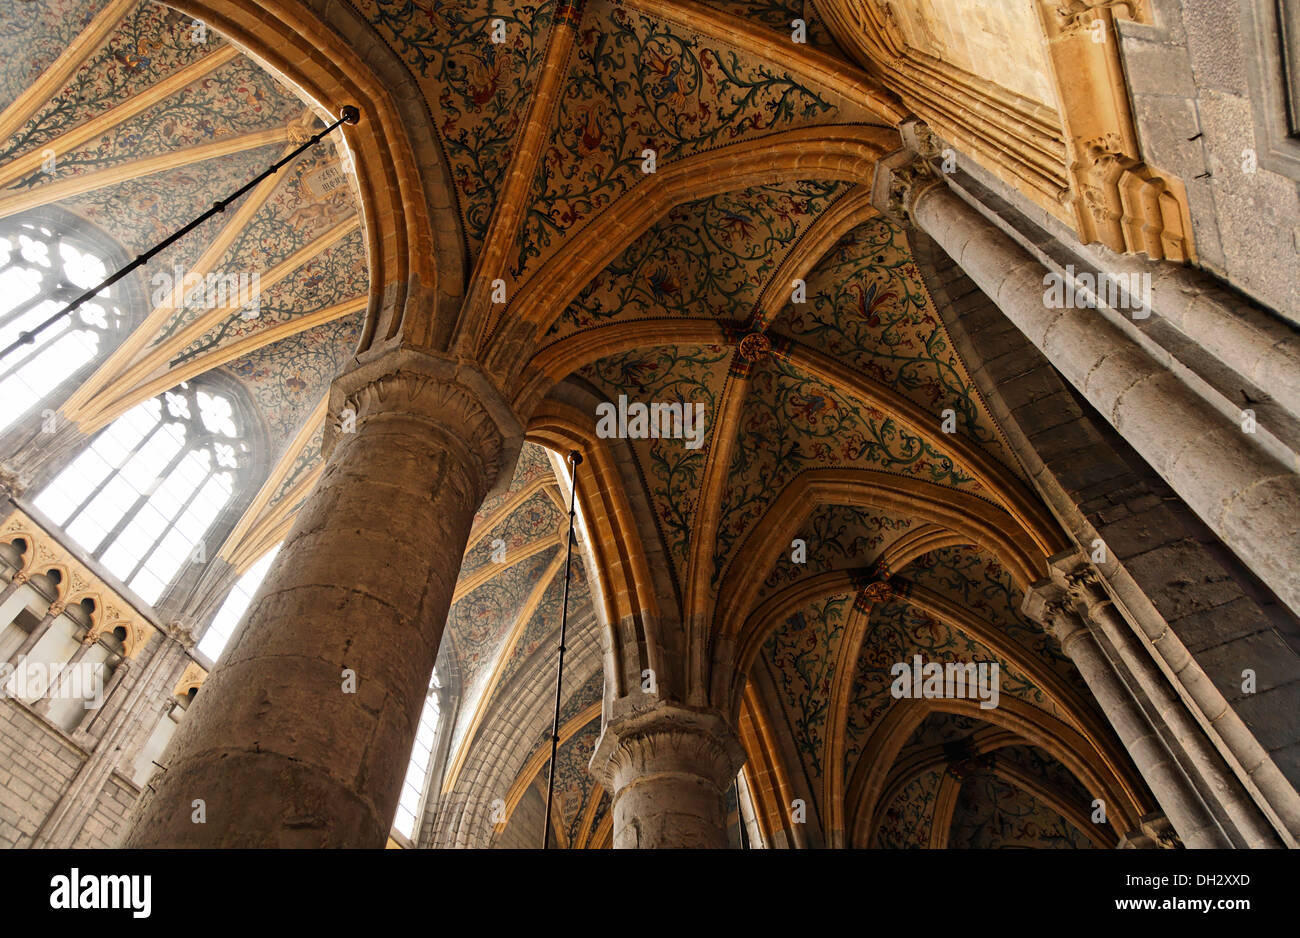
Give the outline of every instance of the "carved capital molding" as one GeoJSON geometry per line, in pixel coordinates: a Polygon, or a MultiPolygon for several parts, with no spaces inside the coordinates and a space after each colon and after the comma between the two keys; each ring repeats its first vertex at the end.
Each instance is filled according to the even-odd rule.
{"type": "Polygon", "coordinates": [[[12,501],[23,494],[24,488],[17,474],[0,466],[0,498],[6,498],[12,501]]]}
{"type": "Polygon", "coordinates": [[[934,187],[944,185],[943,181],[930,165],[926,157],[911,149],[903,149],[883,157],[877,164],[873,181],[872,198],[873,205],[882,213],[904,224],[911,224],[915,206],[922,195],[934,187]]]}
{"type": "Polygon", "coordinates": [[[1028,618],[1039,623],[1056,639],[1067,654],[1071,645],[1087,633],[1086,627],[1074,607],[1073,601],[1066,587],[1055,578],[1050,577],[1032,584],[1025,592],[1022,611],[1028,618]]]}
{"type": "Polygon", "coordinates": [[[1065,0],[1054,7],[1054,12],[1059,21],[1058,28],[1063,32],[1078,30],[1087,30],[1098,15],[1108,11],[1113,14],[1122,14],[1124,18],[1148,22],[1144,0],[1065,0]]]}
{"type": "Polygon", "coordinates": [[[187,651],[193,648],[196,643],[194,624],[187,620],[176,619],[166,624],[164,630],[167,637],[181,645],[187,651]]]}
{"type": "Polygon", "coordinates": [[[639,712],[606,725],[590,764],[591,771],[612,795],[638,779],[655,775],[687,775],[705,779],[722,791],[729,785],[744,762],[744,752],[736,735],[720,714],[709,711],[698,711],[672,705],[662,705],[652,710],[639,712]]]}
{"type": "Polygon", "coordinates": [[[1119,845],[1120,848],[1133,849],[1179,849],[1182,845],[1181,841],[1168,818],[1162,813],[1154,813],[1139,818],[1139,825],[1136,829],[1125,834],[1119,845]]]}
{"type": "Polygon", "coordinates": [[[331,390],[324,445],[327,458],[345,434],[359,433],[368,421],[391,418],[411,419],[425,424],[465,451],[487,492],[502,481],[502,468],[513,464],[523,440],[523,423],[481,366],[473,361],[401,348],[373,358],[337,378],[331,390]]]}

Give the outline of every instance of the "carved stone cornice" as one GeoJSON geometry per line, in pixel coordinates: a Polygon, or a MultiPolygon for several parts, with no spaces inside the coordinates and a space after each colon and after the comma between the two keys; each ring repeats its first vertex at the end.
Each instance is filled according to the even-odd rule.
{"type": "Polygon", "coordinates": [[[421,421],[466,451],[488,492],[501,481],[502,468],[513,464],[523,440],[523,423],[483,369],[473,361],[403,348],[375,357],[338,377],[332,386],[323,448],[327,458],[349,427],[359,432],[367,421],[394,417],[421,421]]]}
{"type": "Polygon", "coordinates": [[[616,793],[635,780],[644,776],[670,774],[695,776],[709,781],[722,791],[729,785],[745,760],[744,751],[736,735],[720,714],[709,711],[699,711],[668,704],[637,713],[606,725],[591,761],[590,769],[609,793],[616,793]]]}

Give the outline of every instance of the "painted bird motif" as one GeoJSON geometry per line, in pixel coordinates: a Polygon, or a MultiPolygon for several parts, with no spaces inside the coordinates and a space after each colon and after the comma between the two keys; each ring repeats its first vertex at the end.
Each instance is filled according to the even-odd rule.
{"type": "Polygon", "coordinates": [[[113,57],[128,69],[134,71],[148,68],[151,64],[153,54],[161,48],[162,42],[158,40],[152,41],[140,39],[136,42],[134,50],[126,49],[114,52],[113,57]]]}
{"type": "Polygon", "coordinates": [[[865,292],[859,284],[852,287],[857,296],[858,314],[872,327],[879,326],[881,320],[878,311],[889,302],[897,299],[897,293],[893,290],[880,292],[878,284],[873,282],[868,285],[865,292]]]}
{"type": "Polygon", "coordinates": [[[503,63],[503,57],[497,56],[492,59],[491,65],[478,60],[472,60],[469,66],[470,92],[471,101],[477,110],[497,95],[503,63]]]}
{"type": "Polygon", "coordinates": [[[649,90],[655,99],[666,103],[675,108],[681,108],[686,98],[682,92],[678,78],[682,68],[680,60],[663,55],[652,48],[646,49],[641,63],[647,65],[650,73],[649,90]]]}
{"type": "Polygon", "coordinates": [[[582,125],[578,143],[578,152],[580,156],[585,157],[600,150],[605,136],[599,122],[598,106],[593,103],[579,107],[578,112],[582,125]]]}

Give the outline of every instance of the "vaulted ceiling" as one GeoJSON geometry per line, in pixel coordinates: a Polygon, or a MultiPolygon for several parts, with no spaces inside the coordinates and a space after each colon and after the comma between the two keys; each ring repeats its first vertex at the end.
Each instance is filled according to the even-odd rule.
{"type": "MultiPolygon", "coordinates": [[[[790,799],[809,800],[819,841],[886,845],[1065,846],[1113,843],[1148,798],[1060,648],[1019,611],[1023,591],[1064,543],[953,346],[902,228],[875,213],[867,191],[875,159],[897,146],[903,99],[861,70],[862,48],[801,0],[708,3],[360,0],[370,34],[346,38],[357,48],[380,42],[404,67],[435,130],[447,188],[409,213],[434,213],[435,266],[460,272],[462,290],[441,281],[441,294],[462,297],[444,344],[482,357],[531,416],[530,438],[510,483],[479,510],[438,662],[458,693],[443,792],[504,799],[509,813],[536,797],[549,753],[536,729],[547,698],[562,591],[566,488],[542,446],[588,452],[578,478],[586,529],[568,608],[583,647],[566,682],[556,819],[562,845],[601,846],[608,838],[608,802],[586,771],[604,700],[631,693],[644,666],[677,695],[734,714],[742,731],[762,831],[773,842],[790,835],[790,799]],[[912,656],[1001,662],[1003,710],[935,709],[889,696],[888,665],[912,656]],[[674,439],[599,440],[594,405],[619,398],[704,404],[708,434],[698,450],[674,439]],[[637,620],[643,659],[609,662],[597,637],[637,620]],[[1092,797],[1114,805],[1110,827],[1085,823],[1092,797]],[[508,759],[490,748],[519,726],[508,759]],[[791,44],[793,19],[806,21],[807,43],[791,44]],[[506,303],[489,300],[494,280],[505,281],[506,303]]],[[[42,0],[0,10],[0,219],[56,204],[135,255],[234,189],[331,119],[193,17],[148,1],[42,0]]],[[[220,553],[242,570],[280,540],[320,472],[328,384],[376,329],[381,207],[367,180],[380,171],[333,136],[162,254],[140,280],[144,296],[159,271],[257,272],[262,312],[179,309],[162,298],[59,409],[87,433],[179,382],[219,369],[246,389],[271,440],[261,487],[220,553]]],[[[1027,94],[1052,97],[1029,63],[1003,77],[1027,94]]]]}

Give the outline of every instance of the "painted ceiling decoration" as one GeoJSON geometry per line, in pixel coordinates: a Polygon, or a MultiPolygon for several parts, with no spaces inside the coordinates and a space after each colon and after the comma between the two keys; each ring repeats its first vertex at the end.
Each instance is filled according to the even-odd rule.
{"type": "MultiPolygon", "coordinates": [[[[444,632],[437,671],[455,699],[434,824],[458,844],[498,798],[507,808],[488,840],[506,846],[531,836],[549,765],[549,706],[561,612],[569,481],[559,454],[578,448],[581,528],[569,597],[570,642],[583,649],[566,675],[554,818],[559,847],[608,846],[610,799],[587,768],[610,705],[653,671],[662,687],[735,718],[747,754],[745,777],[763,840],[854,846],[1111,847],[1150,808],[1150,797],[1061,648],[1020,610],[1025,591],[1065,543],[943,325],[904,230],[870,208],[871,171],[911,109],[984,153],[992,129],[949,127],[915,78],[951,48],[955,70],[1000,54],[998,128],[1016,116],[1033,149],[1019,176],[1040,200],[1070,184],[1077,134],[1065,132],[1053,63],[1021,60],[970,35],[930,35],[921,22],[874,4],[763,0],[696,2],[359,0],[352,11],[401,65],[432,129],[427,145],[447,174],[418,176],[401,146],[379,160],[374,142],[399,112],[377,95],[366,126],[318,146],[163,253],[140,276],[141,320],[56,406],[85,435],[179,383],[218,374],[242,389],[267,438],[261,473],[219,554],[241,572],[281,541],[319,476],[339,415],[327,412],[329,384],[360,356],[391,339],[481,356],[532,421],[512,479],[479,507],[444,632]],[[890,667],[917,656],[999,664],[1000,705],[892,697],[890,667]],[[595,433],[595,406],[623,395],[634,401],[704,405],[704,446],[669,438],[603,439],[595,433]],[[187,305],[165,287],[188,274],[243,277],[250,294],[187,305]],[[406,290],[428,290],[428,322],[400,322],[406,290]],[[810,805],[808,828],[795,831],[788,809],[796,797],[810,805]],[[1111,805],[1107,825],[1087,821],[1093,798],[1111,805]],[[489,299],[495,280],[506,283],[505,303],[489,299]]],[[[129,255],[146,249],[316,131],[331,115],[267,71],[273,49],[253,57],[192,16],[146,0],[40,0],[0,11],[0,122],[0,225],[56,205],[129,255]]],[[[1191,248],[1176,230],[1164,239],[1169,257],[1191,248]]],[[[1176,201],[1175,184],[1146,179],[1176,201]]]]}

